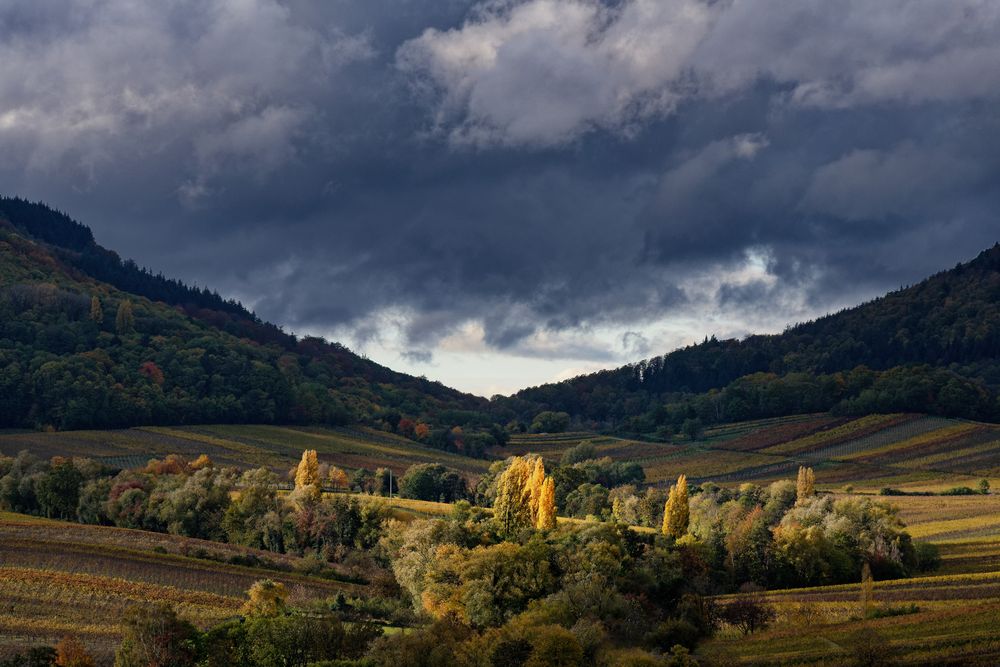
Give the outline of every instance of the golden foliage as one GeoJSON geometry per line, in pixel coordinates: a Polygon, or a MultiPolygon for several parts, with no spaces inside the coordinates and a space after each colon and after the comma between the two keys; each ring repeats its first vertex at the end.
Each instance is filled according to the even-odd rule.
{"type": "Polygon", "coordinates": [[[531,512],[533,521],[537,522],[539,507],[539,503],[545,478],[544,464],[540,456],[535,459],[531,475],[529,479],[530,501],[531,512]]]}
{"type": "Polygon", "coordinates": [[[533,526],[534,520],[531,504],[532,493],[530,483],[533,471],[533,464],[529,458],[514,457],[510,465],[498,478],[496,498],[494,502],[494,518],[498,524],[501,534],[509,537],[522,528],[533,526]]]}
{"type": "Polygon", "coordinates": [[[301,460],[296,470],[295,479],[295,488],[299,497],[303,496],[318,500],[321,495],[320,476],[318,458],[316,450],[304,450],[301,460]]]}
{"type": "Polygon", "coordinates": [[[284,610],[288,595],[286,587],[282,584],[269,579],[256,581],[247,592],[248,598],[242,609],[242,613],[247,616],[276,616],[284,610]]]}
{"type": "Polygon", "coordinates": [[[676,539],[687,533],[690,518],[688,491],[686,476],[682,474],[678,478],[677,483],[671,486],[665,506],[662,530],[663,533],[676,539]]]}
{"type": "Polygon", "coordinates": [[[56,646],[57,656],[54,664],[59,667],[95,667],[96,663],[94,658],[88,652],[83,644],[77,638],[70,636],[65,636],[56,646]]]}
{"type": "Polygon", "coordinates": [[[555,487],[554,481],[552,477],[545,477],[539,497],[539,503],[535,527],[540,530],[549,530],[555,528],[556,522],[555,487]]]}
{"type": "Polygon", "coordinates": [[[815,494],[815,476],[812,468],[800,466],[798,473],[796,489],[796,502],[801,503],[815,494]]]}

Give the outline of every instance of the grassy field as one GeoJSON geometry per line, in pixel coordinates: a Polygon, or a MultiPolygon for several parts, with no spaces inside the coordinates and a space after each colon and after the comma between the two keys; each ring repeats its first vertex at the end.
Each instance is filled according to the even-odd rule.
{"type": "Polygon", "coordinates": [[[271,560],[277,567],[293,569],[300,559],[212,542],[143,531],[74,524],[0,512],[0,655],[39,644],[52,645],[68,633],[76,634],[101,660],[108,660],[119,639],[121,617],[128,607],[154,600],[168,602],[189,619],[203,627],[235,615],[243,603],[245,591],[258,579],[270,578],[285,584],[297,600],[324,599],[338,594],[363,595],[362,585],[269,568],[248,567],[227,562],[231,557],[251,554],[271,560]]]}

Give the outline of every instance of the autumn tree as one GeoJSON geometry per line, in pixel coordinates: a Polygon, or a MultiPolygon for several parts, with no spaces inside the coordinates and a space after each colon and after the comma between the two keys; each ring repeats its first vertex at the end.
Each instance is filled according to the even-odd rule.
{"type": "Polygon", "coordinates": [[[55,646],[57,654],[55,664],[59,667],[96,667],[96,660],[89,653],[86,648],[77,638],[70,636],[66,636],[55,646]]]}
{"type": "Polygon", "coordinates": [[[687,533],[689,522],[689,502],[686,476],[682,474],[678,478],[677,483],[671,487],[665,507],[662,530],[664,534],[678,539],[687,533]]]}
{"type": "Polygon", "coordinates": [[[529,480],[530,502],[532,521],[537,523],[542,488],[546,478],[543,459],[539,457],[535,459],[529,480]]]}
{"type": "Polygon", "coordinates": [[[556,527],[556,521],[555,488],[553,477],[546,477],[543,483],[540,495],[536,523],[536,528],[540,530],[548,530],[556,527]]]}
{"type": "Polygon", "coordinates": [[[122,640],[115,656],[115,667],[141,667],[160,666],[183,667],[196,665],[198,631],[191,623],[179,618],[168,605],[161,604],[148,607],[135,607],[124,615],[122,640]]]}
{"type": "Polygon", "coordinates": [[[863,617],[867,618],[874,596],[873,585],[874,583],[869,563],[865,561],[862,566],[861,585],[859,600],[863,617]]]}
{"type": "Polygon", "coordinates": [[[510,464],[497,480],[496,497],[494,504],[494,518],[502,535],[509,537],[521,529],[533,525],[530,479],[533,472],[533,466],[529,459],[514,456],[510,464]]]}
{"type": "Polygon", "coordinates": [[[288,595],[286,587],[282,584],[269,579],[263,579],[255,582],[247,592],[248,598],[241,611],[246,616],[267,617],[279,615],[285,608],[288,595]]]}
{"type": "Polygon", "coordinates": [[[741,585],[740,592],[720,609],[720,616],[723,621],[739,629],[744,635],[748,635],[758,630],[765,628],[778,617],[775,610],[768,600],[762,588],[752,583],[741,585]]]}
{"type": "Polygon", "coordinates": [[[330,466],[327,475],[327,479],[332,487],[337,488],[347,488],[349,484],[349,479],[344,470],[336,466],[330,466]]]}
{"type": "Polygon", "coordinates": [[[815,477],[812,468],[800,466],[798,473],[796,488],[796,502],[800,504],[804,502],[807,498],[812,497],[815,493],[815,477]]]}
{"type": "Polygon", "coordinates": [[[90,312],[89,316],[92,321],[99,325],[103,323],[103,311],[100,300],[96,295],[91,298],[90,312]]]}
{"type": "Polygon", "coordinates": [[[135,332],[135,322],[132,305],[129,300],[124,300],[119,305],[116,316],[116,331],[118,335],[127,335],[135,332]]]}
{"type": "Polygon", "coordinates": [[[318,500],[321,496],[321,492],[318,456],[316,450],[304,450],[301,460],[296,470],[295,479],[295,490],[297,496],[310,500],[318,500]]]}
{"type": "Polygon", "coordinates": [[[418,440],[426,440],[430,433],[430,428],[426,423],[418,422],[414,428],[414,437],[418,440]]]}

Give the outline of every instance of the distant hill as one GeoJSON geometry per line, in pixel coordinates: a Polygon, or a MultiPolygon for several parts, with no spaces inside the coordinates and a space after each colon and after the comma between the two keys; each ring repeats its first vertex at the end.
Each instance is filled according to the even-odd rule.
{"type": "Polygon", "coordinates": [[[709,340],[655,358],[553,384],[526,389],[507,401],[508,408],[524,417],[540,408],[567,412],[581,423],[641,432],[665,427],[679,429],[686,420],[697,419],[707,424],[829,410],[853,414],[873,412],[918,412],[992,420],[1000,416],[995,392],[1000,385],[1000,248],[998,244],[969,262],[862,305],[791,328],[779,335],[754,335],[741,340],[709,340]]]}
{"type": "Polygon", "coordinates": [[[415,427],[422,422],[430,428],[421,440],[441,448],[474,453],[495,443],[486,400],[419,378],[399,373],[355,354],[342,345],[315,338],[297,338],[264,321],[237,302],[149,271],[96,244],[89,228],[40,203],[0,197],[0,426],[48,429],[115,428],[145,425],[203,423],[347,424],[362,423],[398,430],[416,438],[415,427]],[[464,427],[465,433],[451,433],[454,426],[464,427]]]}

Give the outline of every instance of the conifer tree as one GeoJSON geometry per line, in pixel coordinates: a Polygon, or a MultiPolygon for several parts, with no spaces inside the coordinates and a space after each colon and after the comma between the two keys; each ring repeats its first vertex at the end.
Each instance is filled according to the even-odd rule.
{"type": "Polygon", "coordinates": [[[546,477],[543,482],[539,499],[539,503],[536,524],[536,528],[540,530],[549,530],[555,528],[556,524],[555,485],[552,477],[546,477]]]}
{"type": "Polygon", "coordinates": [[[90,319],[99,325],[103,323],[103,310],[99,298],[95,295],[91,298],[90,315],[90,319]]]}
{"type": "Polygon", "coordinates": [[[537,523],[542,488],[546,478],[543,461],[541,457],[535,458],[531,476],[529,480],[531,514],[533,523],[537,523]]]}
{"type": "Polygon", "coordinates": [[[124,300],[119,305],[116,316],[116,331],[118,335],[127,335],[135,332],[135,323],[132,305],[129,300],[124,300]]]}
{"type": "Polygon", "coordinates": [[[521,457],[514,457],[509,467],[502,473],[497,482],[497,489],[493,515],[499,531],[505,537],[510,537],[519,530],[534,524],[531,508],[531,495],[530,480],[533,470],[532,465],[528,460],[521,457]]]}
{"type": "Polygon", "coordinates": [[[800,466],[797,479],[796,490],[796,500],[797,504],[801,504],[807,499],[815,494],[815,477],[812,468],[800,466]]]}
{"type": "Polygon", "coordinates": [[[687,533],[689,522],[689,502],[686,476],[682,474],[678,478],[676,485],[671,486],[665,507],[662,531],[663,533],[676,539],[687,533]]]}

